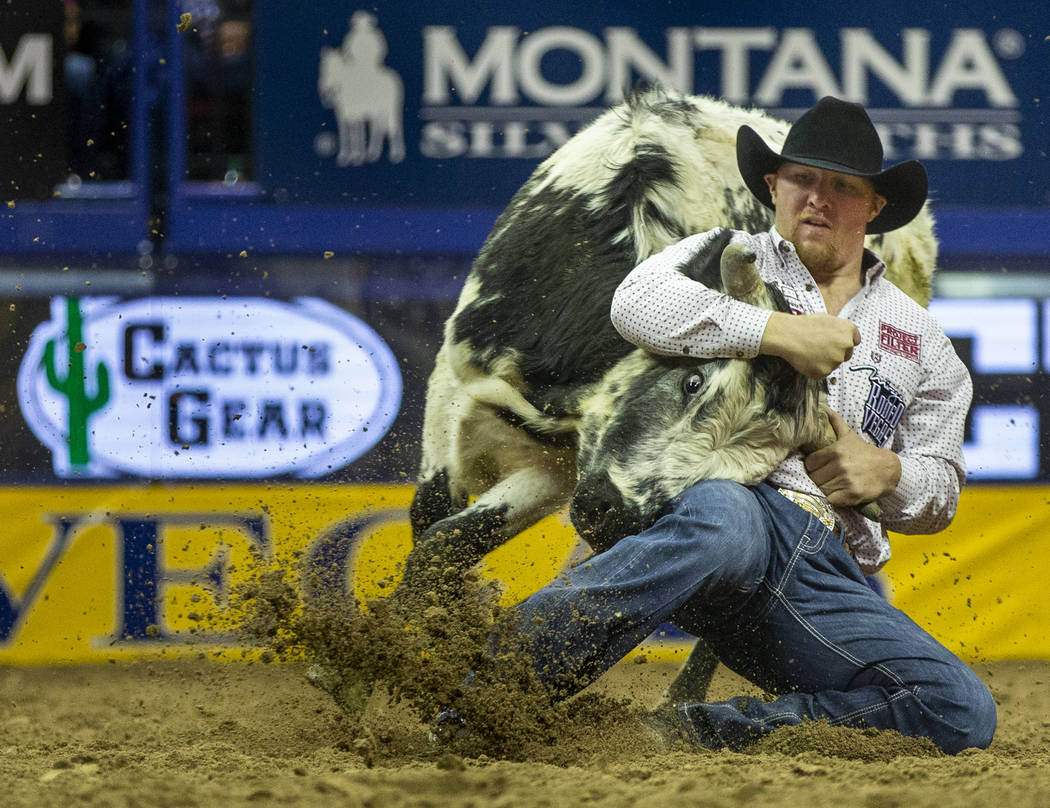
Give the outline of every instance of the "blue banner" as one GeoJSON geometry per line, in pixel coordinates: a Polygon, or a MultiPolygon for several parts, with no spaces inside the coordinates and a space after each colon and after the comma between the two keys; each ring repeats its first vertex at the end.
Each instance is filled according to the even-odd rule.
{"type": "Polygon", "coordinates": [[[694,4],[622,2],[578,5],[446,2],[434,5],[382,0],[358,7],[334,0],[292,5],[275,0],[258,3],[256,125],[259,132],[256,173],[270,200],[288,204],[436,206],[503,206],[537,163],[640,81],[656,81],[689,93],[710,94],[791,120],[826,94],[864,103],[883,136],[887,165],[916,157],[928,166],[934,203],[982,206],[1045,206],[1050,196],[1050,169],[1045,155],[1047,34],[1048,15],[1043,0],[1019,0],[994,4],[915,2],[887,14],[880,8],[771,2],[701,8],[694,4]]]}

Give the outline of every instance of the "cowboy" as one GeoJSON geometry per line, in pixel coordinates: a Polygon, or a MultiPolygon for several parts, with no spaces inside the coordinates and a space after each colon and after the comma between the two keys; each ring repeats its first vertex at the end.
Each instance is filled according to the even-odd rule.
{"type": "Polygon", "coordinates": [[[556,698],[581,690],[665,621],[704,639],[723,663],[773,696],[767,699],[740,697],[720,702],[680,700],[653,716],[661,731],[709,748],[742,748],[777,728],[810,719],[845,726],[896,730],[905,735],[927,737],[948,754],[990,744],[996,723],[995,705],[987,688],[965,664],[877,593],[865,580],[891,556],[886,530],[932,534],[951,523],[965,476],[961,442],[972,389],[967,370],[932,317],[884,277],[884,263],[864,246],[865,235],[890,231],[907,223],[923,208],[927,193],[926,170],[914,160],[883,170],[883,148],[863,107],[827,96],[794,123],[779,155],[746,125],[737,132],[737,165],[750,191],[775,214],[771,230],[757,234],[734,231],[731,239],[753,251],[759,274],[783,293],[794,314],[772,313],[726,297],[678,271],[712,240],[716,231],[690,236],[642,262],[621,284],[612,302],[612,322],[626,339],[654,353],[700,357],[779,356],[806,376],[826,379],[835,443],[808,456],[790,455],[764,482],[751,487],[724,480],[701,481],[673,499],[653,526],[580,564],[514,608],[522,640],[540,680],[556,698]],[[875,501],[882,509],[882,524],[868,520],[851,506],[875,501]]]}

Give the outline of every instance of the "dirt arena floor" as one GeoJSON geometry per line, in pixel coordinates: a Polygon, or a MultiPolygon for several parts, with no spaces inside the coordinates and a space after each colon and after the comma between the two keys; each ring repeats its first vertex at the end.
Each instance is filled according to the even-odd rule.
{"type": "MultiPolygon", "coordinates": [[[[1001,708],[999,733],[988,751],[970,750],[952,759],[896,734],[837,730],[814,724],[806,731],[782,730],[749,753],[660,751],[633,725],[570,736],[561,746],[561,758],[510,761],[450,754],[428,742],[424,728],[400,726],[394,709],[385,728],[373,721],[369,732],[386,742],[401,733],[402,742],[379,755],[325,693],[307,684],[303,663],[218,663],[203,658],[83,666],[0,669],[0,804],[7,806],[317,806],[515,808],[574,806],[687,805],[691,806],[844,805],[872,808],[1041,807],[1050,806],[1050,661],[1004,662],[977,666],[1001,708]]],[[[670,664],[627,660],[594,685],[607,695],[645,705],[655,703],[675,672],[670,664]]],[[[719,698],[746,691],[740,681],[720,670],[710,695],[719,698]]]]}

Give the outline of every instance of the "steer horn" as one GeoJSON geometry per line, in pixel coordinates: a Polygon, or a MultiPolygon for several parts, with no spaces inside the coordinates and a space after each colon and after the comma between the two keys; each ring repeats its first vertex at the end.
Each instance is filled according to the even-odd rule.
{"type": "Polygon", "coordinates": [[[720,261],[720,272],[725,293],[738,300],[744,300],[750,298],[763,284],[755,263],[756,254],[745,245],[731,242],[723,250],[720,261]]]}
{"type": "MultiPolygon", "coordinates": [[[[745,245],[731,242],[723,250],[720,261],[720,272],[725,293],[738,300],[753,300],[763,283],[755,264],[756,254],[745,245]]],[[[854,506],[862,515],[876,522],[881,521],[882,513],[880,506],[874,502],[854,506]]],[[[827,446],[834,442],[834,434],[829,422],[824,432],[824,438],[815,446],[809,448],[814,451],[827,446]]]]}

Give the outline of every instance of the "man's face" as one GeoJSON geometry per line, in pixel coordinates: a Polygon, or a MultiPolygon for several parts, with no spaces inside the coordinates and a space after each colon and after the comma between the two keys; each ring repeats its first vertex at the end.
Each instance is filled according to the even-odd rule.
{"type": "Polygon", "coordinates": [[[873,185],[868,179],[823,169],[787,162],[774,174],[765,175],[775,207],[775,224],[780,235],[794,244],[801,260],[814,275],[827,275],[860,259],[867,224],[876,217],[886,203],[885,198],[875,193],[873,185]]]}

